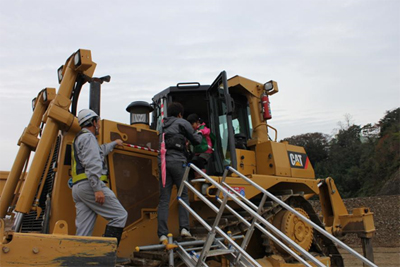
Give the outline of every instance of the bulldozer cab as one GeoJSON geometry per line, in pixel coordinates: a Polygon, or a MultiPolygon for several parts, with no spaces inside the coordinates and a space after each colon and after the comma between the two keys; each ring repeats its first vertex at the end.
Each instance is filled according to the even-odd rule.
{"type": "Polygon", "coordinates": [[[215,136],[215,142],[213,155],[207,167],[207,172],[213,175],[221,175],[226,167],[229,166],[236,168],[237,163],[236,152],[236,148],[246,149],[246,140],[251,139],[251,123],[248,103],[246,97],[241,94],[230,94],[227,81],[226,71],[222,71],[211,85],[201,85],[198,83],[179,83],[166,89],[154,96],[153,101],[155,108],[153,115],[153,121],[151,128],[162,133],[162,118],[168,116],[167,109],[168,104],[172,102],[180,102],[184,107],[184,118],[193,113],[197,114],[207,126],[215,136]]]}

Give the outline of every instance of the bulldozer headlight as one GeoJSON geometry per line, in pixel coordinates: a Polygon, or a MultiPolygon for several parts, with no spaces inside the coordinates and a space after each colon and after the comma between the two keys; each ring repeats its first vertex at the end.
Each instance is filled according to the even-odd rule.
{"type": "MultiPolygon", "coordinates": [[[[82,72],[91,69],[89,68],[93,68],[93,72],[96,65],[94,62],[92,62],[90,50],[80,49],[74,54],[73,61],[73,63],[75,67],[75,71],[77,71],[82,72]]],[[[88,73],[85,74],[88,75],[88,73]]],[[[90,77],[93,73],[90,76],[89,74],[90,77]]]]}
{"type": "Polygon", "coordinates": [[[268,81],[270,82],[266,82],[264,85],[264,89],[267,91],[270,91],[274,89],[273,85],[273,81],[268,81]]]}
{"type": "Polygon", "coordinates": [[[81,59],[80,50],[78,50],[75,54],[74,59],[74,63],[75,67],[79,67],[81,64],[81,59]]]}
{"type": "Polygon", "coordinates": [[[63,78],[63,69],[64,65],[62,65],[57,71],[58,79],[58,81],[60,84],[63,78]]]}
{"type": "Polygon", "coordinates": [[[56,93],[56,89],[54,88],[45,87],[41,92],[41,98],[40,98],[42,103],[46,105],[50,103],[55,97],[56,93]]]}
{"type": "Polygon", "coordinates": [[[36,101],[36,99],[37,101],[36,96],[33,100],[32,98],[32,109],[34,112],[36,101]]]}
{"type": "Polygon", "coordinates": [[[42,95],[43,99],[43,102],[46,102],[48,99],[47,91],[45,88],[42,95]]]}

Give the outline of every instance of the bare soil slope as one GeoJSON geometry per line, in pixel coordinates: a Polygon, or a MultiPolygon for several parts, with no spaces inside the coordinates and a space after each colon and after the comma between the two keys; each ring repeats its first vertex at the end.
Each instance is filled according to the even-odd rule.
{"type": "MultiPolygon", "coordinates": [[[[344,202],[349,212],[352,212],[352,208],[363,207],[369,207],[374,214],[374,220],[376,231],[375,235],[372,240],[375,263],[380,267],[396,267],[400,266],[400,195],[394,195],[392,196],[381,196],[345,199],[344,202]]],[[[339,248],[339,250],[343,256],[346,267],[354,267],[363,266],[362,262],[344,250],[339,248]]],[[[361,241],[355,234],[345,236],[343,241],[348,245],[357,251],[362,254],[361,241]]],[[[319,202],[314,202],[313,205],[316,211],[320,212],[319,202]]]]}

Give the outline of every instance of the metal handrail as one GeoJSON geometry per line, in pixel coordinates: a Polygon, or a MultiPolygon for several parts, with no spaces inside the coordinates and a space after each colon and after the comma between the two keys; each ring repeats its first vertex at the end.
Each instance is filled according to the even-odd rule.
{"type": "MultiPolygon", "coordinates": [[[[265,229],[266,228],[262,226],[258,223],[255,223],[255,225],[259,230],[270,238],[279,246],[291,255],[300,262],[304,264],[305,266],[312,267],[309,263],[302,258],[295,252],[292,250],[277,238],[265,229]]],[[[196,196],[200,198],[206,204],[216,213],[217,213],[219,209],[214,205],[205,197],[199,192],[190,184],[188,183],[187,185],[196,196]]],[[[252,226],[249,222],[240,215],[232,208],[228,205],[226,205],[226,209],[236,217],[244,224],[248,227],[252,226]]],[[[209,231],[211,230],[211,227],[206,223],[203,224],[201,219],[200,223],[202,223],[206,230],[209,231]]],[[[217,200],[221,203],[222,203],[222,201],[219,197],[217,200]]],[[[198,216],[197,214],[194,216],[198,216]]]]}
{"type": "Polygon", "coordinates": [[[275,140],[274,140],[276,143],[277,139],[277,129],[268,124],[267,123],[267,127],[273,129],[275,132],[275,140]]]}
{"type": "MultiPolygon", "coordinates": [[[[260,230],[270,238],[274,240],[275,244],[276,243],[287,252],[299,261],[306,265],[307,266],[311,266],[303,259],[296,253],[294,252],[288,247],[278,239],[265,230],[263,227],[258,224],[256,220],[253,220],[252,224],[249,224],[248,221],[247,221],[243,219],[242,223],[246,224],[251,230],[254,226],[258,226],[259,230],[260,230]],[[259,228],[261,227],[262,229],[259,228]]],[[[223,180],[222,178],[221,184],[225,186],[239,198],[243,201],[249,204],[249,206],[253,208],[254,210],[258,212],[260,208],[256,206],[246,198],[237,192],[225,182],[224,181],[228,172],[227,170],[226,170],[223,175],[223,180]]],[[[260,204],[264,202],[265,202],[264,198],[268,197],[266,196],[268,195],[264,194],[263,199],[260,204]]],[[[247,245],[245,240],[244,242],[243,240],[243,245],[247,245]]],[[[220,193],[215,194],[218,196],[219,194],[220,193]]],[[[230,211],[233,213],[233,210],[230,211]]],[[[237,217],[241,215],[236,216],[237,217]]]]}
{"type": "Polygon", "coordinates": [[[247,177],[242,174],[232,167],[228,166],[225,171],[230,171],[238,175],[247,182],[259,190],[273,200],[302,219],[303,221],[307,223],[315,229],[320,233],[334,242],[354,256],[361,260],[366,264],[373,267],[378,267],[376,265],[364,257],[335,237],[327,232],[327,231],[319,226],[291,207],[269,192],[247,177]]]}
{"type": "MultiPolygon", "coordinates": [[[[241,247],[244,249],[246,249],[254,232],[254,228],[257,222],[257,221],[254,217],[248,229],[245,237],[242,243],[241,247]]],[[[257,211],[257,213],[261,215],[267,196],[264,194],[261,201],[260,202],[257,211]]],[[[240,259],[241,255],[239,254],[234,263],[234,266],[240,259]]]]}
{"type": "MultiPolygon", "coordinates": [[[[181,204],[185,207],[190,209],[189,212],[196,218],[200,217],[193,211],[190,211],[191,210],[184,201],[179,198],[181,194],[185,185],[190,189],[195,189],[186,181],[187,179],[190,168],[194,169],[198,173],[202,175],[206,180],[217,188],[219,193],[221,190],[226,197],[230,198],[237,204],[251,215],[255,219],[265,225],[271,231],[293,247],[312,262],[316,265],[321,267],[325,267],[324,265],[309,253],[291,239],[281,232],[264,218],[240,200],[233,194],[232,194],[222,186],[207,175],[194,165],[189,163],[184,175],[182,183],[178,193],[178,199],[181,204]]],[[[198,197],[206,203],[209,207],[215,211],[219,209],[214,206],[210,201],[200,194],[198,194],[193,191],[198,197]]],[[[263,228],[260,224],[256,223],[257,228],[263,228]]],[[[242,253],[243,249],[240,248],[238,252],[242,253]]],[[[306,266],[312,266],[304,261],[306,266]]],[[[224,235],[225,233],[221,230],[224,235]]],[[[251,258],[251,260],[255,260],[251,258]]],[[[218,200],[218,193],[217,198],[218,200]]]]}
{"type": "MultiPolygon", "coordinates": [[[[261,232],[269,237],[274,242],[283,249],[289,254],[291,255],[300,262],[304,264],[304,265],[309,267],[313,266],[311,265],[297,254],[297,253],[292,250],[286,245],[281,241],[269,232],[263,226],[256,222],[255,225],[261,232]]],[[[227,204],[227,209],[234,215],[245,225],[250,228],[251,224],[241,216],[233,209],[228,205],[227,204]]],[[[223,200],[217,199],[221,202],[223,200]]]]}
{"type": "MultiPolygon", "coordinates": [[[[183,186],[186,186],[210,207],[213,211],[218,212],[219,210],[218,208],[213,205],[210,201],[196,190],[190,183],[185,180],[185,175],[179,191],[178,194],[178,202],[187,210],[192,214],[191,215],[205,227],[207,231],[211,231],[212,229],[193,209],[182,200],[180,196],[183,190],[183,186]]],[[[239,246],[236,242],[217,226],[215,228],[216,232],[222,236],[229,241],[232,246],[245,256],[246,260],[247,259],[255,265],[261,267],[250,255],[239,246]]],[[[187,175],[186,178],[187,180],[187,175]]]]}
{"type": "MultiPolygon", "coordinates": [[[[164,249],[166,248],[165,244],[156,244],[154,245],[150,245],[140,246],[136,247],[136,252],[157,250],[164,249]]],[[[198,246],[203,245],[205,241],[203,240],[195,240],[191,241],[173,242],[171,242],[169,240],[169,244],[173,244],[174,243],[183,247],[190,246],[198,246]]],[[[233,239],[242,239],[245,237],[242,235],[236,235],[231,237],[233,239]]],[[[217,241],[223,241],[224,239],[220,237],[216,238],[217,241]]]]}

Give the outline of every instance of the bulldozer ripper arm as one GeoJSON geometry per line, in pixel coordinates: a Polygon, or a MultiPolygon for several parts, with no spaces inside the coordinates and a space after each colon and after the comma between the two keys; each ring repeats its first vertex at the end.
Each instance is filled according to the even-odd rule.
{"type": "Polygon", "coordinates": [[[336,236],[342,236],[348,233],[356,233],[361,238],[364,256],[369,260],[373,262],[374,260],[371,240],[375,232],[375,228],[374,224],[373,215],[369,208],[365,207],[358,208],[354,208],[352,214],[349,214],[337,189],[333,179],[329,177],[329,178],[320,181],[319,185],[320,193],[319,192],[322,213],[324,218],[323,221],[327,231],[336,236]]]}
{"type": "Polygon", "coordinates": [[[337,189],[333,179],[329,177],[329,178],[320,181],[319,186],[319,193],[322,213],[324,218],[323,221],[326,229],[336,236],[339,236],[348,233],[357,233],[360,237],[371,238],[375,230],[373,218],[373,213],[366,207],[354,208],[352,214],[349,214],[337,189]]]}

